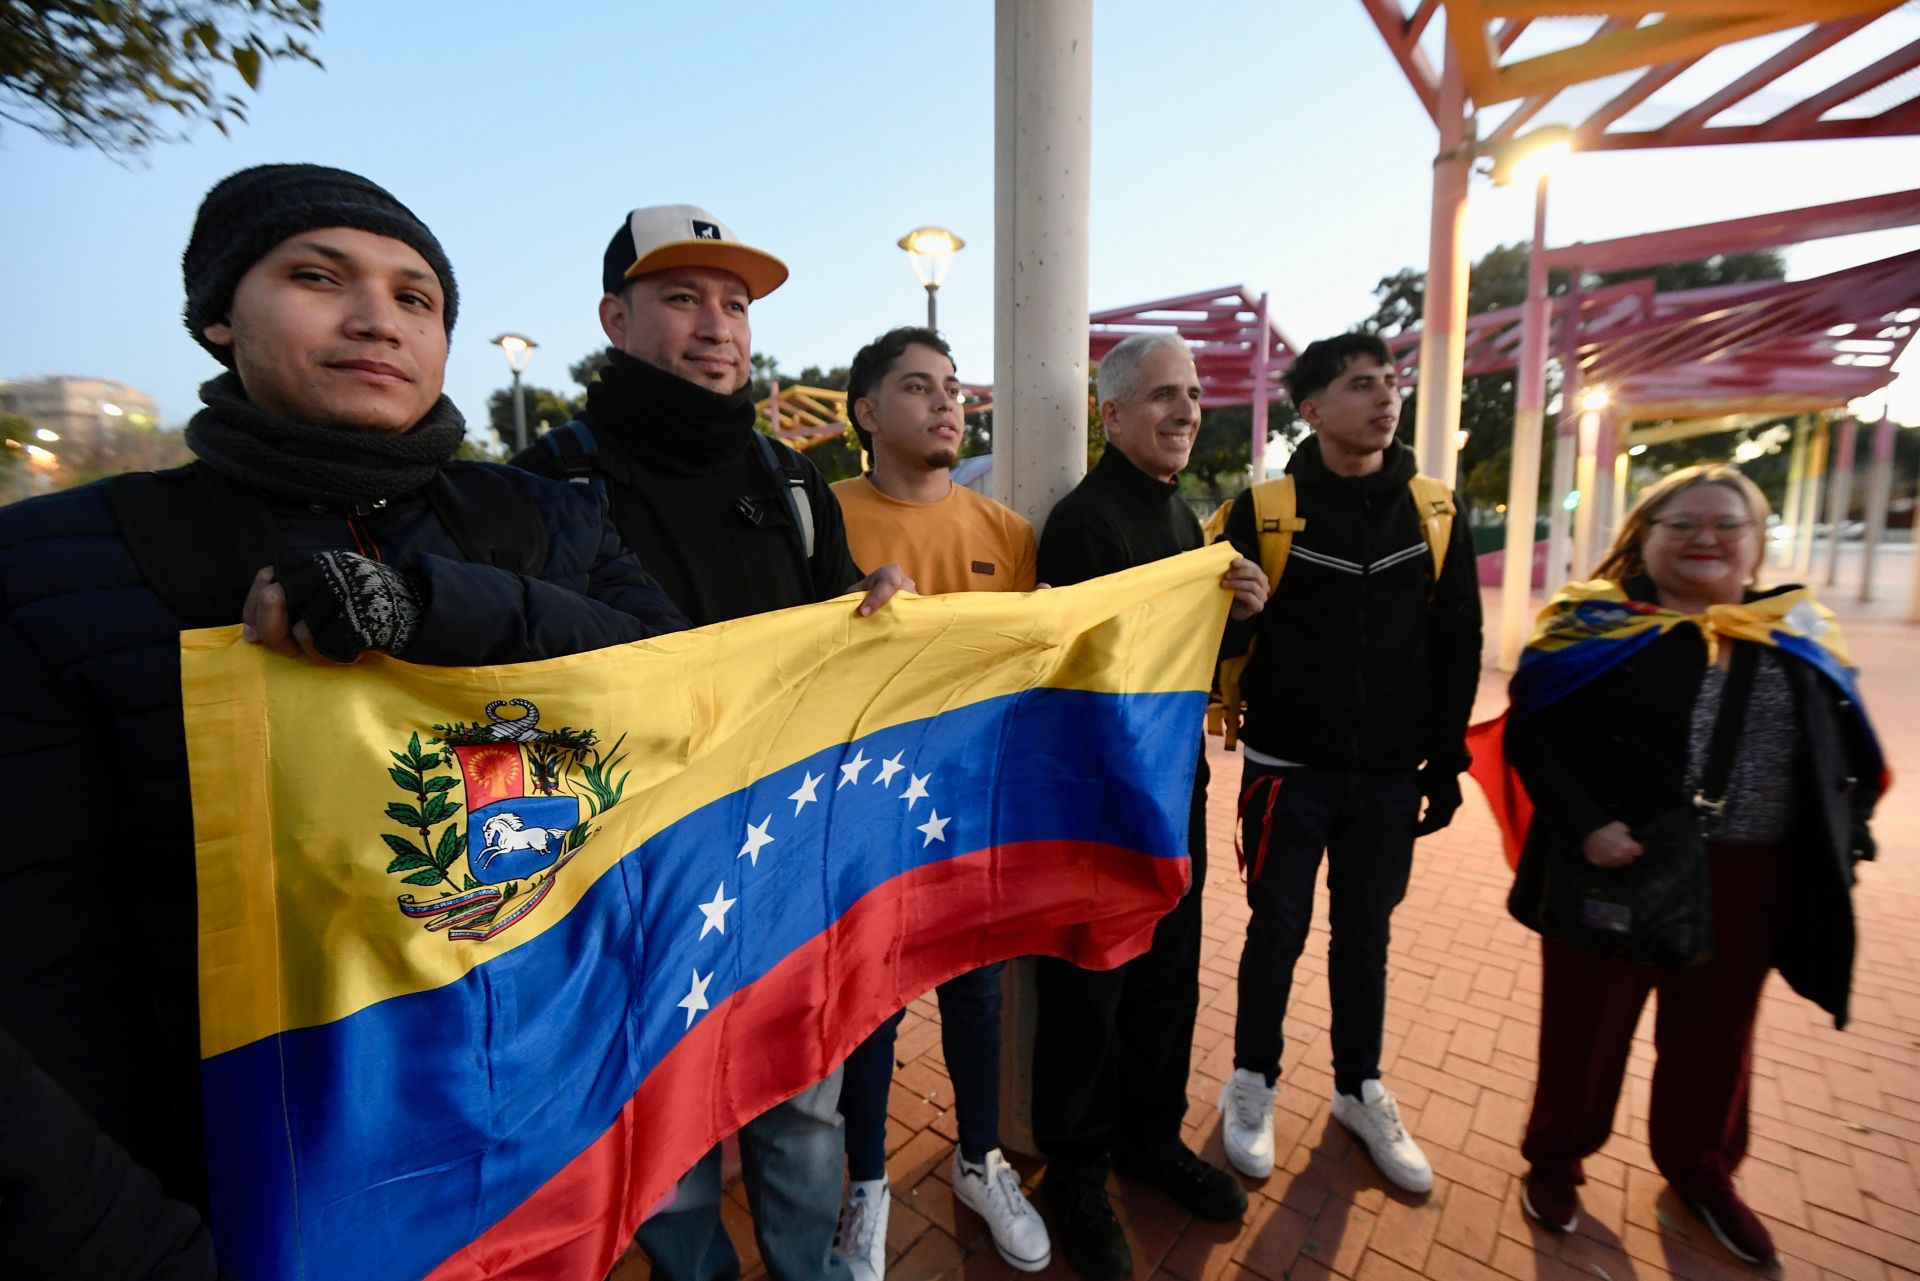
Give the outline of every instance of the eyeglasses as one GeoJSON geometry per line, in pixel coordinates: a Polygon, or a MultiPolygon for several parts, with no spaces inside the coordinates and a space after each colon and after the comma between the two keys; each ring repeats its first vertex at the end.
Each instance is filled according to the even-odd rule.
{"type": "Polygon", "coordinates": [[[1721,538],[1730,538],[1740,535],[1752,527],[1754,523],[1751,519],[1723,518],[1707,521],[1685,516],[1654,518],[1649,523],[1667,530],[1681,538],[1691,537],[1704,528],[1710,529],[1721,538]]]}

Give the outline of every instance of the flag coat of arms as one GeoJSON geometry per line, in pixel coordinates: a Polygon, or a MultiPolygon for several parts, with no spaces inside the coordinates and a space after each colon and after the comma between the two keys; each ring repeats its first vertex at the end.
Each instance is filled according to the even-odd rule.
{"type": "Polygon", "coordinates": [[[475,669],[423,668],[375,655],[350,668],[320,668],[240,642],[237,627],[186,634],[182,659],[197,843],[203,1068],[215,1234],[224,1262],[245,1278],[602,1277],[645,1214],[711,1145],[771,1105],[822,1078],[886,1017],[938,983],[989,962],[1039,952],[1105,968],[1138,954],[1187,886],[1186,827],[1207,688],[1230,597],[1217,586],[1232,551],[1215,547],[1055,592],[904,598],[864,620],[846,599],[539,663],[475,669]]]}

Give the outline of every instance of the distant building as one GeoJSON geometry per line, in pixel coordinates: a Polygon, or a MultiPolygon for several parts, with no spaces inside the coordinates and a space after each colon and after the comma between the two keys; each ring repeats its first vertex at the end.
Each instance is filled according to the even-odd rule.
{"type": "Polygon", "coordinates": [[[12,466],[0,467],[0,502],[83,482],[94,477],[132,470],[150,470],[176,465],[189,457],[180,432],[159,430],[157,405],[149,394],[114,380],[56,376],[33,379],[0,381],[0,413],[28,419],[35,429],[22,440],[6,440],[6,449],[23,451],[12,466]]]}
{"type": "Polygon", "coordinates": [[[101,452],[107,440],[126,427],[155,429],[158,425],[158,408],[150,395],[115,380],[57,376],[26,380],[0,380],[0,411],[31,419],[40,429],[54,433],[61,442],[70,442],[77,450],[90,454],[101,452]]]}

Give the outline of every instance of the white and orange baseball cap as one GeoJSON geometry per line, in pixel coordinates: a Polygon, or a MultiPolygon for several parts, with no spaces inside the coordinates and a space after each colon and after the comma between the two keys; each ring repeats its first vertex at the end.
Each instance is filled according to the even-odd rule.
{"type": "Polygon", "coordinates": [[[705,209],[685,204],[642,207],[632,210],[610,242],[603,262],[603,291],[616,294],[628,282],[641,275],[679,266],[711,267],[731,272],[745,282],[753,299],[764,297],[779,287],[790,275],[787,266],[775,256],[742,243],[731,228],[705,209]]]}

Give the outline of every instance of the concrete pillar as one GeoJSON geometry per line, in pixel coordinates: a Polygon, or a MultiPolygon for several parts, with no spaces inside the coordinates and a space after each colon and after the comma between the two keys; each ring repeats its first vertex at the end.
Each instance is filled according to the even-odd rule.
{"type": "MultiPolygon", "coordinates": [[[[1616,500],[1616,473],[1619,456],[1617,427],[1619,420],[1614,410],[1605,410],[1600,413],[1595,433],[1594,464],[1591,499],[1592,503],[1591,543],[1589,549],[1591,560],[1579,573],[1588,573],[1592,563],[1602,559],[1610,546],[1616,500]]],[[[1583,493],[1583,509],[1588,500],[1583,493]]]]}
{"type": "Polygon", "coordinates": [[[1463,364],[1469,264],[1464,251],[1464,226],[1473,139],[1468,137],[1461,70],[1449,42],[1439,92],[1440,151],[1434,162],[1429,257],[1423,308],[1415,446],[1421,471],[1454,485],[1458,456],[1455,444],[1463,385],[1463,364]]]}
{"type": "Polygon", "coordinates": [[[1559,355],[1562,379],[1553,463],[1553,482],[1548,496],[1549,544],[1544,590],[1550,596],[1571,579],[1571,540],[1572,514],[1565,501],[1575,487],[1576,457],[1578,449],[1577,431],[1582,380],[1579,358],[1579,336],[1583,291],[1583,269],[1576,264],[1570,270],[1570,286],[1565,299],[1559,355]]]}
{"type": "MultiPolygon", "coordinates": [[[[1542,448],[1546,349],[1550,302],[1547,296],[1548,277],[1544,259],[1548,177],[1543,171],[1536,180],[1534,232],[1530,255],[1516,383],[1516,401],[1507,510],[1498,656],[1499,670],[1515,671],[1533,618],[1532,579],[1542,448]]],[[[1550,592],[1560,585],[1549,576],[1544,589],[1550,592]]]]}
{"type": "Polygon", "coordinates": [[[1838,582],[1839,554],[1843,539],[1842,528],[1849,516],[1857,427],[1855,418],[1849,414],[1841,421],[1829,483],[1828,504],[1828,519],[1832,528],[1819,581],[1830,588],[1838,582]]]}
{"type": "MultiPolygon", "coordinates": [[[[1626,452],[1617,452],[1614,460],[1613,479],[1609,491],[1610,501],[1604,531],[1605,544],[1610,547],[1617,536],[1630,505],[1629,494],[1631,471],[1631,458],[1626,452]]],[[[1616,444],[1627,437],[1627,431],[1616,432],[1616,444]]]]}
{"type": "Polygon", "coordinates": [[[1787,488],[1779,515],[1789,528],[1790,537],[1773,548],[1774,562],[1782,569],[1790,572],[1796,560],[1798,543],[1803,531],[1800,521],[1809,441],[1808,420],[1803,416],[1795,424],[1792,431],[1787,488]]]}
{"type": "MultiPolygon", "coordinates": [[[[1092,0],[997,0],[995,7],[995,386],[994,495],[1041,529],[1054,505],[1085,475],[1087,411],[1092,0]]],[[[1031,1154],[1031,1065],[1036,999],[1031,960],[1007,968],[1003,1009],[1002,1144],[1031,1154]]]]}
{"type": "Polygon", "coordinates": [[[1257,306],[1257,344],[1252,354],[1250,369],[1254,391],[1251,404],[1250,459],[1249,485],[1257,485],[1266,478],[1264,457],[1268,438],[1269,405],[1268,380],[1271,348],[1268,295],[1263,292],[1257,306]]]}
{"type": "Polygon", "coordinates": [[[1894,423],[1883,413],[1875,429],[1868,482],[1859,589],[1857,599],[1864,604],[1872,599],[1873,573],[1877,550],[1885,535],[1886,519],[1891,491],[1894,423]]]}
{"type": "Polygon", "coordinates": [[[1795,580],[1804,583],[1811,577],[1817,529],[1821,519],[1821,501],[1824,489],[1830,438],[1830,425],[1824,416],[1811,415],[1807,417],[1812,427],[1807,464],[1802,487],[1802,510],[1796,522],[1803,535],[1795,537],[1793,573],[1795,580]]]}
{"type": "Polygon", "coordinates": [[[1577,433],[1577,451],[1573,487],[1579,494],[1578,505],[1574,512],[1569,577],[1577,581],[1588,577],[1597,558],[1594,541],[1596,515],[1599,505],[1596,501],[1596,473],[1597,451],[1602,425],[1602,413],[1596,410],[1583,410],[1578,414],[1577,433]]]}
{"type": "Polygon", "coordinates": [[[1055,504],[1085,473],[1088,357],[1089,204],[1092,0],[998,0],[995,9],[995,415],[993,484],[995,496],[1040,528],[1055,504]]]}

